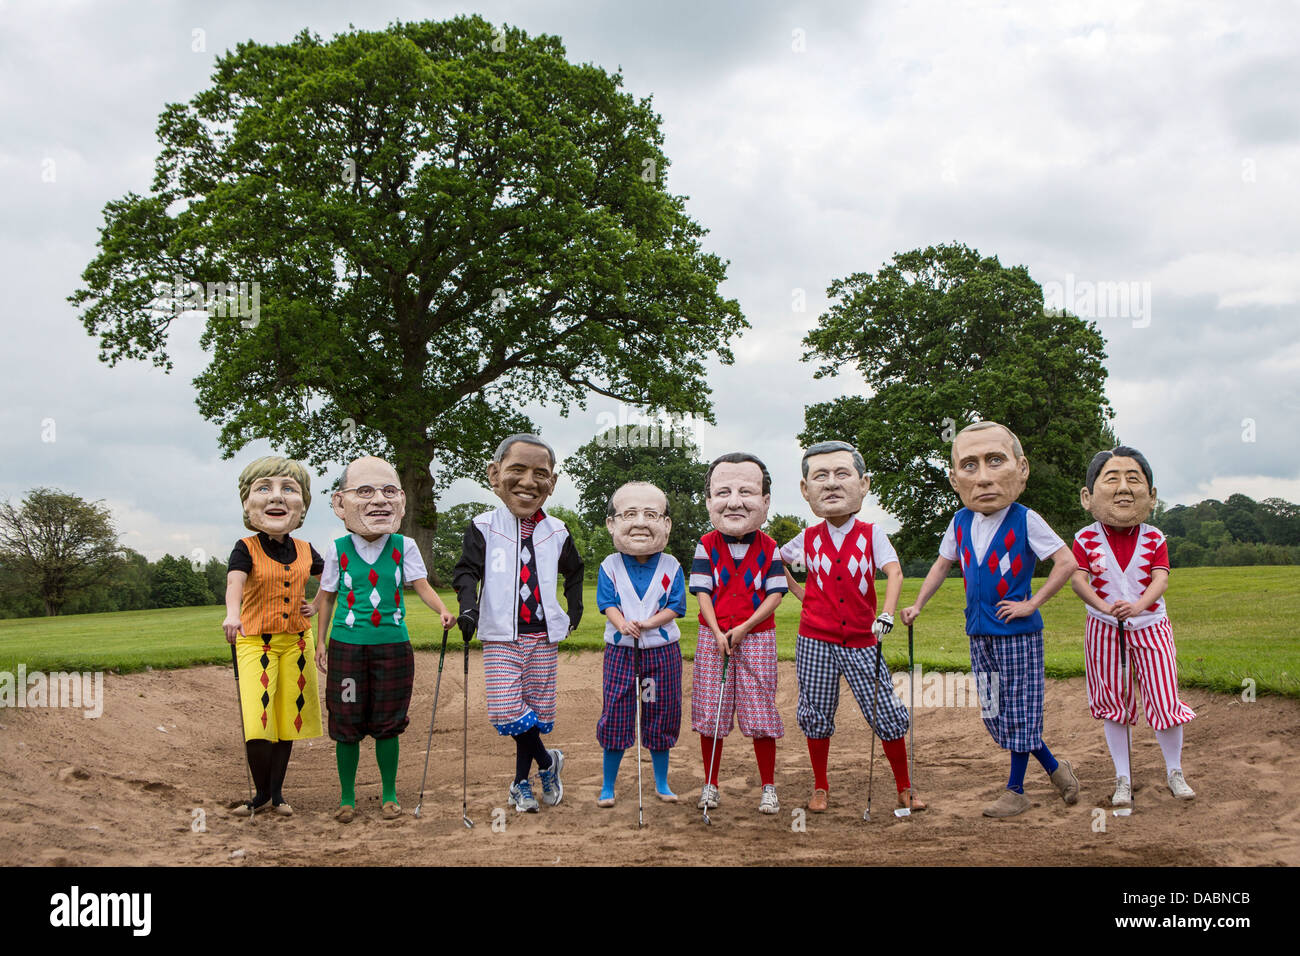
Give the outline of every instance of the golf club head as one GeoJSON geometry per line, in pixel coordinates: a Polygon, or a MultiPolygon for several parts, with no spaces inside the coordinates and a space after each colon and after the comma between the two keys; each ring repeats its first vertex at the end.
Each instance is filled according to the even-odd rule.
{"type": "Polygon", "coordinates": [[[706,824],[711,825],[712,822],[707,812],[707,809],[705,809],[702,814],[703,820],[706,824]]]}
{"type": "Polygon", "coordinates": [[[894,816],[899,818],[910,817],[912,814],[911,808],[903,807],[894,809],[894,816]]]}
{"type": "Polygon", "coordinates": [[[462,821],[465,827],[469,829],[474,829],[474,823],[466,816],[462,816],[462,821]]]}
{"type": "Polygon", "coordinates": [[[1118,817],[1127,817],[1132,815],[1132,808],[1117,808],[1112,811],[1113,816],[1118,817]]]}
{"type": "Polygon", "coordinates": [[[421,817],[421,804],[417,804],[413,812],[413,816],[417,818],[421,817]]]}
{"type": "Polygon", "coordinates": [[[866,822],[870,822],[871,818],[870,817],[870,809],[865,809],[863,815],[863,820],[866,822]]]}

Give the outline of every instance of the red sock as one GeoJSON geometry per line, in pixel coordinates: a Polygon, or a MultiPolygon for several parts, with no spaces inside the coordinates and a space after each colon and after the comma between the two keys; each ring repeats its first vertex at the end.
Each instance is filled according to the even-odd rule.
{"type": "Polygon", "coordinates": [[[776,739],[771,737],[755,737],[752,742],[759,769],[761,781],[764,786],[774,785],[774,777],[776,753],[776,739]]]}
{"type": "Polygon", "coordinates": [[[711,738],[701,733],[702,762],[705,768],[706,782],[717,786],[720,762],[723,748],[724,738],[711,738]],[[709,763],[711,753],[715,758],[710,772],[709,763]]]}
{"type": "Polygon", "coordinates": [[[911,787],[910,782],[905,737],[901,737],[890,741],[882,741],[883,750],[889,761],[896,781],[896,787],[899,793],[911,787]]]}
{"type": "Polygon", "coordinates": [[[827,773],[828,757],[830,738],[807,738],[807,744],[814,774],[816,789],[829,790],[827,773]]]}

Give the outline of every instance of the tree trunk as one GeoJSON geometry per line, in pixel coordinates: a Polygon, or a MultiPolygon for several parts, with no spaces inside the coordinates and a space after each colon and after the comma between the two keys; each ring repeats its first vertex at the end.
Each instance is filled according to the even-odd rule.
{"type": "Polygon", "coordinates": [[[437,507],[432,495],[433,481],[426,467],[406,465],[399,469],[399,476],[406,495],[406,508],[400,529],[401,533],[415,540],[429,573],[429,582],[436,587],[442,586],[434,566],[432,545],[437,525],[437,507]]]}

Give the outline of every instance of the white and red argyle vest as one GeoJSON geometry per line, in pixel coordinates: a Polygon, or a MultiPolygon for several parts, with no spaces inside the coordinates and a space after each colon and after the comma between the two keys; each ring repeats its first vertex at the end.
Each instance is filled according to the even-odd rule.
{"type": "MultiPolygon", "coordinates": [[[[1134,552],[1127,567],[1121,569],[1105,535],[1101,522],[1095,522],[1075,533],[1076,553],[1081,547],[1088,559],[1087,566],[1080,560],[1080,566],[1089,572],[1091,585],[1101,599],[1109,604],[1122,600],[1132,602],[1138,601],[1152,581],[1153,562],[1166,540],[1158,529],[1146,524],[1140,525],[1134,552]]],[[[1148,610],[1127,620],[1128,628],[1139,630],[1158,622],[1167,616],[1163,597],[1148,610]]],[[[1119,625],[1113,616],[1100,613],[1089,605],[1086,613],[1113,626],[1119,625]]],[[[1153,566],[1166,567],[1167,560],[1153,566]]]]}
{"type": "Polygon", "coordinates": [[[803,636],[853,647],[869,647],[877,643],[871,629],[876,616],[877,601],[874,585],[875,567],[872,547],[873,525],[855,518],[853,527],[846,533],[841,548],[836,549],[826,520],[805,530],[803,537],[803,556],[808,571],[798,633],[803,636]]]}

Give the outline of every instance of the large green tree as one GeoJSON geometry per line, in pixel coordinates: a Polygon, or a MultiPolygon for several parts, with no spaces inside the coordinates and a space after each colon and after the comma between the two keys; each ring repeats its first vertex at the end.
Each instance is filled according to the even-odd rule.
{"type": "Polygon", "coordinates": [[[409,499],[402,531],[417,538],[428,561],[437,494],[456,477],[478,477],[497,442],[508,433],[533,427],[523,408],[533,402],[583,407],[592,393],[653,409],[712,418],[703,363],[710,355],[730,364],[729,338],[746,326],[737,303],[718,294],[726,263],[701,249],[702,229],[662,185],[668,164],[652,102],[622,92],[622,74],[568,62],[560,39],[463,17],[445,22],[398,23],[381,32],[353,31],[326,42],[305,31],[286,45],[243,44],[218,59],[210,88],[161,112],[153,188],[107,204],[98,255],[83,272],[84,287],[71,296],[107,363],[143,358],[170,369],[166,340],[173,324],[206,309],[202,343],[213,359],[194,381],[201,414],[221,426],[220,445],[227,458],[256,438],[319,467],[370,452],[393,460],[409,499]]]}
{"type": "Polygon", "coordinates": [[[121,552],[109,510],[103,502],[88,502],[78,496],[50,488],[35,488],[17,506],[9,500],[0,505],[0,580],[4,587],[38,594],[47,615],[58,615],[71,597],[93,588],[110,577],[121,552]]]}
{"type": "Polygon", "coordinates": [[[1083,522],[1078,495],[1091,455],[1115,441],[1108,424],[1112,413],[1105,393],[1104,341],[1095,324],[1070,315],[1045,312],[1042,289],[1023,266],[1008,267],[963,245],[953,243],[900,254],[876,273],[857,273],[832,283],[827,292],[833,303],[805,338],[805,361],[820,360],[817,378],[856,368],[872,392],[868,398],[852,395],[806,407],[802,444],[836,438],[855,442],[865,456],[875,494],[903,528],[892,538],[903,559],[932,555],[948,518],[960,504],[947,479],[953,434],[978,419],[1007,424],[1021,439],[1032,467],[1028,487],[1020,501],[1036,510],[1063,536],[1083,522]]]}
{"type": "Polygon", "coordinates": [[[672,521],[667,550],[677,558],[688,575],[698,539],[711,528],[705,498],[704,478],[708,468],[691,436],[678,427],[628,429],[616,427],[604,430],[564,461],[561,471],[573,481],[579,492],[578,511],[589,530],[589,541],[599,561],[612,551],[612,540],[605,526],[609,499],[619,486],[630,481],[648,481],[663,490],[668,499],[672,521]]]}

